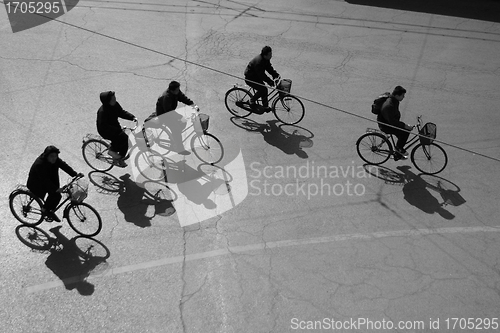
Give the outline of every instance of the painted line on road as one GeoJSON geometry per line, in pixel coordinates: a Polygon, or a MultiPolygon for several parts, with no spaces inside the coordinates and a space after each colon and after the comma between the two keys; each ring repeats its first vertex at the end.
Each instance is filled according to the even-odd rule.
{"type": "MultiPolygon", "coordinates": [[[[457,234],[487,232],[500,232],[500,227],[479,227],[461,227],[426,229],[420,229],[378,232],[367,234],[361,234],[363,233],[338,235],[305,239],[295,239],[253,244],[242,246],[238,246],[188,255],[172,257],[109,269],[105,272],[98,274],[91,274],[90,278],[112,276],[129,272],[148,269],[163,266],[179,263],[199,260],[232,254],[287,247],[319,244],[353,240],[365,240],[392,237],[406,237],[445,234],[457,234]]],[[[74,283],[82,280],[83,277],[74,276],[68,279],[53,281],[25,288],[28,294],[34,293],[63,286],[66,284],[74,283]]]]}

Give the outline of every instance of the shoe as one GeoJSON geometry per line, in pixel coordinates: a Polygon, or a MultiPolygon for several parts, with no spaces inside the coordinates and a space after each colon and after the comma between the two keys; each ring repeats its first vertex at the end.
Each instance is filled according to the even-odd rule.
{"type": "Polygon", "coordinates": [[[408,159],[408,156],[400,153],[401,152],[395,151],[394,154],[394,160],[397,161],[401,159],[404,160],[408,159]]]}
{"type": "Polygon", "coordinates": [[[47,221],[48,222],[56,221],[57,222],[61,222],[61,221],[58,217],[53,211],[47,210],[43,208],[42,211],[43,215],[44,214],[47,221]]]}
{"type": "Polygon", "coordinates": [[[113,150],[108,150],[108,155],[112,157],[114,159],[121,159],[121,155],[116,152],[112,151],[113,150]]]}
{"type": "Polygon", "coordinates": [[[122,160],[124,159],[114,159],[113,161],[113,165],[123,168],[127,167],[127,164],[122,160]]]}
{"type": "Polygon", "coordinates": [[[268,107],[264,107],[264,111],[267,113],[271,112],[272,110],[272,108],[267,106],[268,107]]]}

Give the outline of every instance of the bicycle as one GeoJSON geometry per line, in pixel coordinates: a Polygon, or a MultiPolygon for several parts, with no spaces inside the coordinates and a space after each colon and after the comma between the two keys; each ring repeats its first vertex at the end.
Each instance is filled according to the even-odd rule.
{"type": "MultiPolygon", "coordinates": [[[[98,135],[94,134],[88,134],[83,138],[82,151],[83,157],[86,163],[93,169],[97,171],[108,171],[114,167],[112,166],[118,165],[118,161],[109,156],[108,153],[111,145],[110,141],[105,139],[98,135]]],[[[138,126],[137,120],[134,127],[130,127],[124,126],[122,130],[129,130],[132,132],[134,132],[138,126]]],[[[130,157],[129,153],[123,158],[123,162],[130,157]]]]}
{"type": "MultiPolygon", "coordinates": [[[[82,175],[77,175],[69,182],[61,188],[61,192],[67,195],[66,199],[61,202],[56,208],[54,212],[58,210],[69,201],[65,207],[63,213],[63,219],[66,218],[70,226],[74,231],[81,235],[91,237],[96,235],[102,230],[102,221],[100,215],[93,207],[88,204],[83,202],[87,196],[88,190],[88,183],[81,182],[82,175]]],[[[42,210],[44,204],[43,200],[34,194],[24,185],[18,185],[16,189],[9,195],[9,206],[11,211],[15,218],[25,225],[32,226],[37,226],[45,220],[51,221],[42,210]]]]}
{"type": "MultiPolygon", "coordinates": [[[[219,139],[208,131],[209,121],[209,116],[205,114],[193,112],[189,117],[183,119],[191,121],[191,125],[184,129],[182,134],[194,128],[186,137],[183,142],[187,140],[191,135],[191,148],[197,158],[206,163],[213,165],[221,161],[224,155],[224,149],[219,139]]],[[[148,179],[155,181],[161,180],[166,178],[165,172],[169,163],[166,163],[166,156],[171,149],[172,142],[170,138],[172,135],[171,131],[166,127],[162,125],[160,133],[154,134],[152,128],[145,129],[144,126],[142,132],[148,150],[143,152],[147,165],[156,169],[157,173],[157,177],[148,176],[148,179]],[[157,144],[163,151],[163,155],[151,148],[157,144]]],[[[140,154],[138,154],[136,160],[136,165],[141,168],[140,154]]]]}
{"type": "MultiPolygon", "coordinates": [[[[283,123],[290,125],[299,123],[303,118],[305,114],[305,107],[300,99],[290,94],[291,84],[292,80],[279,78],[274,81],[277,89],[272,89],[268,94],[268,98],[273,113],[276,118],[283,123]]],[[[226,107],[230,113],[239,118],[244,118],[253,113],[249,103],[250,98],[254,96],[257,90],[246,85],[235,84],[234,87],[228,90],[225,95],[225,103],[226,107]]],[[[260,101],[256,101],[258,108],[262,108],[260,101]]]]}
{"type": "MultiPolygon", "coordinates": [[[[413,136],[407,143],[403,149],[407,150],[418,142],[411,152],[411,161],[416,168],[423,173],[428,174],[436,174],[444,170],[448,162],[448,158],[444,149],[434,142],[436,126],[432,123],[426,123],[422,128],[422,116],[418,116],[416,126],[420,134],[426,136],[424,137],[411,133],[413,136]]],[[[367,133],[363,135],[357,140],[356,144],[358,155],[367,163],[373,165],[379,165],[384,163],[391,157],[395,155],[395,142],[392,134],[387,134],[377,129],[367,128],[367,133]]]]}

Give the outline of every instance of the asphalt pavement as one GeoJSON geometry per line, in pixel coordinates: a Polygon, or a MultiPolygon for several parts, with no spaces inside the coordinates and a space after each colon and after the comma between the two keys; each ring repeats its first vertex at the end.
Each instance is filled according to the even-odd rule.
{"type": "MultiPolygon", "coordinates": [[[[362,332],[496,332],[500,330],[499,239],[500,103],[500,24],[481,6],[482,14],[467,15],[468,6],[451,10],[395,5],[393,1],[377,1],[373,6],[361,1],[149,1],[82,1],[58,19],[13,34],[6,11],[0,10],[0,93],[1,135],[0,284],[0,332],[294,332],[319,331],[362,332]],[[82,158],[82,141],[87,134],[96,134],[95,121],[101,91],[115,90],[118,103],[142,121],[155,110],[156,100],[172,79],[180,82],[182,90],[210,117],[209,131],[221,141],[225,156],[215,166],[199,161],[187,132],[182,135],[189,155],[174,153],[168,161],[167,183],[148,179],[155,170],[138,166],[144,145],[131,135],[132,156],[128,168],[114,168],[104,173],[94,173],[82,158]],[[38,226],[63,244],[44,251],[31,249],[19,240],[15,230],[20,224],[9,211],[9,193],[19,184],[25,184],[31,164],[49,144],[59,147],[61,158],[92,182],[86,202],[97,209],[104,224],[96,248],[110,254],[106,260],[83,260],[70,244],[77,235],[66,223],[44,222],[38,226]],[[366,166],[356,152],[356,140],[370,128],[378,127],[369,109],[374,98],[400,84],[409,91],[401,104],[402,120],[413,125],[418,115],[437,125],[437,143],[445,149],[449,160],[443,172],[433,176],[420,173],[410,161],[390,161],[378,167],[366,166]],[[292,93],[304,101],[306,117],[294,126],[281,124],[271,112],[238,120],[224,107],[225,92],[241,81],[246,64],[266,45],[273,47],[272,64],[282,77],[292,79],[292,93]]],[[[189,109],[177,110],[188,121],[189,109]]],[[[70,177],[61,172],[62,183],[70,177]]]]}

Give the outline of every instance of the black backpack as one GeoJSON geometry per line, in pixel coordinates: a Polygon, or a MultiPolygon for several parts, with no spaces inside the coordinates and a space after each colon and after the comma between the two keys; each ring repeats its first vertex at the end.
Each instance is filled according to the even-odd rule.
{"type": "Polygon", "coordinates": [[[383,94],[382,94],[375,99],[372,105],[372,109],[371,112],[376,115],[380,114],[380,113],[382,106],[387,99],[388,97],[389,99],[390,94],[391,93],[387,92],[383,94]]]}

